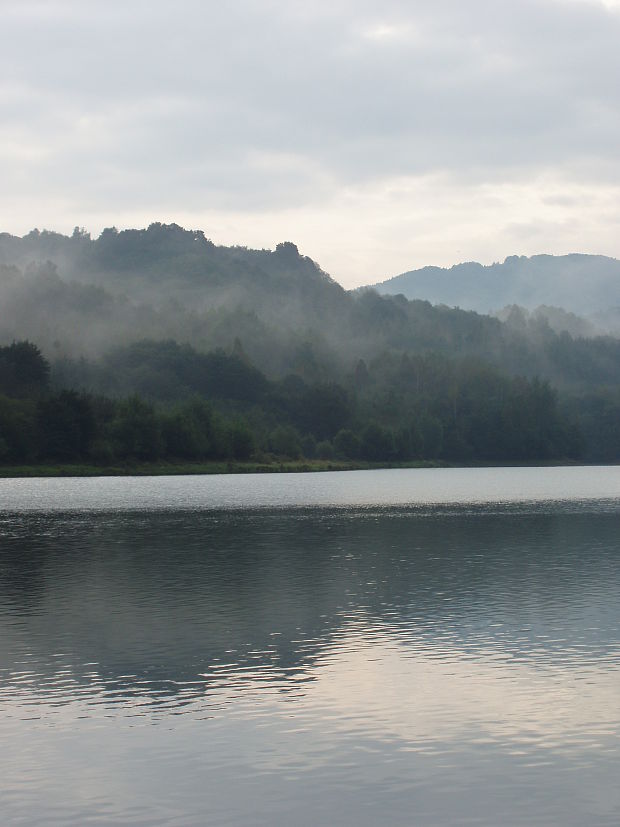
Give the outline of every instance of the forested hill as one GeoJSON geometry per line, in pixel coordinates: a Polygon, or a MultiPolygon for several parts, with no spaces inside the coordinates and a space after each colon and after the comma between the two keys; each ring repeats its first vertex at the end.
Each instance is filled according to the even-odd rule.
{"type": "Polygon", "coordinates": [[[151,456],[211,457],[238,456],[239,444],[280,455],[313,455],[315,442],[324,453],[378,460],[415,459],[512,461],[577,457],[613,461],[620,459],[620,340],[612,337],[587,337],[552,328],[546,316],[513,309],[500,318],[371,291],[347,292],[288,241],[271,251],[215,246],[202,233],[155,223],[145,230],[107,230],[96,240],[77,229],[71,237],[35,230],[23,238],[0,234],[0,459],[59,458],[65,448],[50,449],[57,427],[63,446],[80,418],[87,424],[89,449],[74,445],[65,456],[139,457],[128,435],[152,432],[151,456]],[[24,366],[33,355],[49,367],[35,383],[23,383],[24,366]],[[206,419],[215,424],[209,448],[202,446],[206,419]],[[196,398],[211,408],[192,407],[196,398]]]}
{"type": "Polygon", "coordinates": [[[475,262],[462,263],[449,268],[428,267],[404,273],[372,286],[380,293],[394,295],[400,293],[411,299],[425,299],[433,303],[442,303],[484,313],[514,304],[533,309],[541,305],[560,307],[575,313],[588,315],[607,312],[610,307],[620,308],[620,261],[604,256],[573,254],[563,256],[539,255],[531,257],[510,256],[503,262],[485,266],[475,262]]]}
{"type": "Polygon", "coordinates": [[[105,229],[97,240],[78,228],[69,236],[47,231],[33,230],[22,238],[0,233],[0,264],[14,265],[26,272],[41,269],[49,261],[64,280],[97,286],[114,295],[121,294],[157,307],[172,299],[195,310],[216,306],[242,304],[248,307],[270,303],[275,296],[292,307],[303,302],[310,311],[325,311],[342,301],[345,291],[308,257],[300,255],[296,245],[290,242],[279,243],[275,250],[253,250],[238,246],[216,246],[200,231],[186,230],[174,224],[153,223],[148,228],[118,231],[114,228],[105,229]]]}
{"type": "Polygon", "coordinates": [[[360,358],[370,363],[388,354],[440,353],[449,357],[476,357],[511,375],[540,376],[561,389],[583,389],[620,384],[620,341],[609,337],[587,338],[556,331],[543,316],[527,316],[516,309],[501,319],[397,296],[380,296],[375,291],[347,292],[290,242],[280,243],[274,251],[216,246],[200,232],[171,225],[153,224],[146,230],[105,230],[97,240],[77,228],[71,236],[36,230],[21,238],[0,234],[0,344],[26,339],[35,342],[52,361],[69,358],[99,358],[114,348],[141,340],[174,340],[205,352],[220,347],[230,352],[234,348],[272,378],[294,373],[310,381],[339,380],[351,371],[360,358]]]}

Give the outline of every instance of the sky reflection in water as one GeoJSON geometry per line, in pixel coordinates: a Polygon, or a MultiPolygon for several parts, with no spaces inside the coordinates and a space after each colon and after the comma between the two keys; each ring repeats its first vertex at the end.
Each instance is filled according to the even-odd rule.
{"type": "Polygon", "coordinates": [[[617,824],[620,819],[620,641],[618,507],[611,496],[604,501],[420,508],[261,509],[242,512],[187,510],[5,514],[0,523],[0,731],[5,745],[1,758],[2,806],[9,823],[228,824],[617,824]]]}

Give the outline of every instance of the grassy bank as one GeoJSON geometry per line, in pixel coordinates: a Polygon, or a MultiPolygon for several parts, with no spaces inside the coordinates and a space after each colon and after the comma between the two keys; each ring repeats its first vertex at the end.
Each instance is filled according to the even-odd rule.
{"type": "Polygon", "coordinates": [[[109,466],[77,464],[0,466],[0,478],[57,477],[136,476],[195,475],[265,473],[292,473],[361,470],[373,470],[395,468],[497,467],[524,467],[567,466],[588,464],[565,459],[497,464],[480,462],[464,465],[440,461],[422,460],[405,462],[381,463],[359,462],[343,460],[298,460],[247,462],[232,462],[220,461],[193,463],[189,462],[126,463],[109,466]]]}
{"type": "Polygon", "coordinates": [[[440,463],[419,461],[415,462],[390,464],[331,460],[304,460],[256,462],[220,462],[182,463],[168,462],[146,463],[127,463],[110,466],[102,466],[81,464],[0,466],[0,478],[49,477],[136,476],[254,473],[285,473],[359,470],[392,467],[438,467],[440,463]]]}

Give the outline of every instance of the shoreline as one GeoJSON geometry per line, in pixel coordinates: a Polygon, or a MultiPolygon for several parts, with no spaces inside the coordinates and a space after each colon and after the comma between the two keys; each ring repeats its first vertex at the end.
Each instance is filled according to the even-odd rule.
{"type": "Polygon", "coordinates": [[[127,463],[104,466],[79,463],[73,464],[45,464],[10,466],[0,466],[0,478],[59,477],[132,476],[160,476],[283,473],[296,473],[362,470],[376,470],[383,468],[409,467],[410,468],[443,467],[443,463],[428,461],[386,464],[340,460],[276,460],[269,462],[214,461],[210,462],[161,462],[127,463]]]}
{"type": "Polygon", "coordinates": [[[284,460],[268,462],[237,462],[233,461],[128,463],[109,466],[100,466],[88,464],[67,464],[0,466],[0,478],[6,479],[33,478],[89,477],[112,476],[166,476],[236,474],[309,473],[362,470],[442,468],[521,467],[566,467],[583,465],[595,467],[604,463],[588,463],[560,460],[503,463],[483,463],[455,464],[442,461],[422,460],[405,462],[383,463],[360,462],[341,460],[284,460]]]}

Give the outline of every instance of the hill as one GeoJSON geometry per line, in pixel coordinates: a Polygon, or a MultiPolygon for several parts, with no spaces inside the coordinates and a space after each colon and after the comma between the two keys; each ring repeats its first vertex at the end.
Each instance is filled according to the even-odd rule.
{"type": "Polygon", "coordinates": [[[277,293],[290,311],[301,303],[322,314],[341,301],[345,291],[291,242],[279,243],[275,250],[253,250],[238,246],[216,246],[200,231],[184,229],[175,224],[152,223],[147,229],[118,230],[109,227],[96,239],[76,227],[71,237],[48,231],[33,230],[22,238],[0,233],[0,264],[16,266],[26,273],[41,270],[50,262],[65,280],[98,287],[115,296],[131,297],[132,301],[161,307],[172,299],[198,312],[208,308],[243,304],[249,308],[264,304],[263,297],[277,293]]]}
{"type": "Polygon", "coordinates": [[[274,251],[214,245],[201,231],[186,230],[176,225],[152,224],[146,229],[106,230],[96,239],[77,227],[72,236],[35,229],[22,238],[0,233],[0,338],[8,341],[27,337],[36,341],[50,357],[76,355],[97,356],[114,346],[142,339],[177,339],[205,350],[218,346],[230,347],[239,335],[255,360],[270,372],[283,372],[300,342],[313,338],[309,331],[328,326],[335,328],[349,303],[347,292],[290,242],[279,243],[274,251]]]}
{"type": "Polygon", "coordinates": [[[291,242],[283,242],[272,251],[213,245],[202,232],[156,223],[143,230],[106,230],[95,240],[77,227],[72,236],[35,230],[22,238],[0,233],[0,341],[34,340],[50,360],[102,357],[111,350],[146,338],[153,341],[173,340],[205,352],[220,347],[246,358],[274,379],[293,372],[308,381],[340,381],[362,358],[369,364],[389,353],[439,353],[447,357],[472,357],[483,360],[512,375],[540,376],[567,390],[620,383],[620,341],[593,337],[589,329],[565,313],[527,313],[514,308],[499,318],[398,296],[381,296],[373,290],[347,292],[291,242]]]}
{"type": "Polygon", "coordinates": [[[34,457],[236,457],[257,450],[283,456],[339,456],[369,460],[527,461],[581,456],[613,462],[620,457],[618,423],[620,376],[620,340],[595,335],[572,314],[549,307],[535,314],[514,306],[500,318],[370,290],[347,292],[289,241],[272,251],[216,246],[198,231],[156,223],[144,230],[105,230],[97,240],[78,229],[70,236],[35,230],[22,238],[0,234],[0,395],[0,457],[22,462],[34,457]],[[32,344],[38,346],[51,374],[38,389],[23,384],[21,356],[33,356],[32,344]],[[148,448],[140,447],[147,433],[152,437],[148,448]]]}
{"type": "Polygon", "coordinates": [[[610,308],[620,308],[620,261],[604,256],[572,254],[563,256],[538,255],[530,257],[510,256],[503,262],[485,266],[475,262],[460,263],[449,268],[427,267],[407,272],[371,286],[382,294],[402,294],[410,299],[424,299],[433,303],[488,313],[508,305],[519,305],[531,311],[541,305],[555,306],[580,315],[606,314],[610,308]]]}

